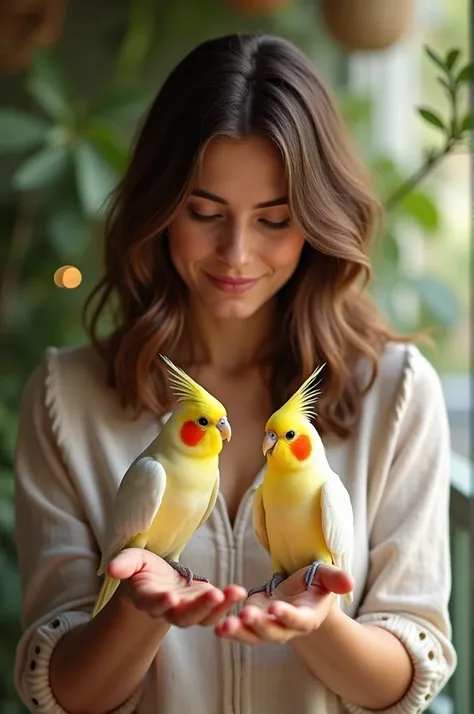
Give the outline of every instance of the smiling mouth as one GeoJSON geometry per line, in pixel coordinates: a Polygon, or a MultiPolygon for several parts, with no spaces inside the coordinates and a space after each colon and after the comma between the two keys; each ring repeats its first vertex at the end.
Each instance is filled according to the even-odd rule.
{"type": "Polygon", "coordinates": [[[214,276],[205,272],[206,276],[213,286],[220,290],[221,292],[238,294],[243,293],[252,288],[259,280],[259,278],[251,279],[253,278],[233,278],[226,276],[214,276]]]}

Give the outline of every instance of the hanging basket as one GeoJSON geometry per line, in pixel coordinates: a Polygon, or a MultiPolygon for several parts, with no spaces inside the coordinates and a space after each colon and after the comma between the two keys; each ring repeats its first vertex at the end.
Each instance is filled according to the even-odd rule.
{"type": "Polygon", "coordinates": [[[268,14],[281,9],[294,3],[295,0],[226,0],[227,4],[230,9],[256,15],[263,14],[268,14]]]}
{"type": "Polygon", "coordinates": [[[414,12],[414,5],[413,0],[322,0],[322,15],[333,37],[346,49],[352,51],[374,51],[386,49],[395,43],[408,33],[412,23],[414,12]]]}
{"type": "Polygon", "coordinates": [[[11,73],[23,70],[29,65],[32,51],[38,48],[47,48],[54,44],[59,37],[62,29],[66,6],[66,0],[0,0],[1,19],[0,24],[0,73],[11,73]]]}

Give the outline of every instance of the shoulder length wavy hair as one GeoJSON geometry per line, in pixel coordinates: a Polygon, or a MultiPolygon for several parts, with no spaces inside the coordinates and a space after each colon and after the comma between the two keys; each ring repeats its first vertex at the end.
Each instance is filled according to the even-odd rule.
{"type": "Polygon", "coordinates": [[[208,142],[220,134],[239,139],[254,133],[268,138],[279,148],[286,171],[291,216],[305,234],[306,242],[297,271],[279,295],[281,326],[269,358],[272,394],[277,408],[318,364],[325,361],[322,395],[318,402],[318,430],[348,437],[354,428],[363,396],[376,377],[380,355],[387,341],[408,339],[392,335],[363,291],[371,272],[367,249],[381,209],[369,189],[364,169],[355,157],[338,112],[321,78],[307,59],[296,47],[282,38],[258,35],[231,35],[204,42],[184,58],[167,79],[151,107],[138,136],[129,167],[112,200],[106,222],[105,273],[85,304],[85,328],[108,366],[109,384],[117,389],[123,405],[131,406],[137,415],[146,409],[160,417],[170,406],[170,395],[160,352],[173,358],[186,326],[186,290],[168,255],[167,228],[191,191],[196,170],[208,142]],[[117,326],[104,341],[98,337],[98,322],[110,300],[117,299],[117,326]],[[371,380],[362,386],[354,368],[361,356],[371,364],[371,380]]]}

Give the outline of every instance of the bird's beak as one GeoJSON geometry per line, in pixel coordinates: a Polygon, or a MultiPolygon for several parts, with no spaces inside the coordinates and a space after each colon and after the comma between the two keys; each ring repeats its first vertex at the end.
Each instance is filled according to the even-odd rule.
{"type": "Polygon", "coordinates": [[[263,441],[262,447],[263,455],[266,456],[268,452],[269,453],[271,454],[276,444],[276,442],[267,432],[263,441]]]}
{"type": "Polygon", "coordinates": [[[221,434],[222,439],[230,442],[232,434],[231,427],[226,417],[222,417],[217,423],[217,427],[221,434]]]}

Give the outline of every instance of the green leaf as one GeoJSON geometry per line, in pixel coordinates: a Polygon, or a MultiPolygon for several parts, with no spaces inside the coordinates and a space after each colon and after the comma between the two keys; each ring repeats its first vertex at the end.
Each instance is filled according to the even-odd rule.
{"type": "Polygon", "coordinates": [[[127,143],[121,136],[117,130],[107,122],[97,119],[89,122],[84,129],[84,134],[93,146],[110,165],[117,174],[122,175],[126,167],[128,156],[128,147],[127,143]]]}
{"type": "Polygon", "coordinates": [[[427,45],[425,45],[425,51],[429,58],[439,66],[444,71],[446,71],[446,67],[445,63],[439,54],[434,50],[427,45]]]}
{"type": "Polygon", "coordinates": [[[448,81],[443,77],[437,77],[436,79],[440,84],[446,91],[449,97],[452,98],[453,94],[453,89],[448,81]]]}
{"type": "Polygon", "coordinates": [[[442,324],[447,326],[451,326],[456,324],[460,318],[461,312],[459,302],[455,294],[447,285],[437,278],[431,275],[426,274],[412,279],[411,281],[421,300],[430,313],[442,324]]]}
{"type": "Polygon", "coordinates": [[[48,217],[46,225],[46,229],[52,244],[59,258],[66,263],[82,256],[88,244],[90,237],[89,225],[82,212],[80,207],[77,203],[71,202],[66,203],[60,202],[48,217]]]}
{"type": "Polygon", "coordinates": [[[427,194],[421,191],[413,190],[402,200],[399,206],[399,210],[412,219],[424,229],[430,232],[435,232],[439,226],[439,214],[436,205],[427,194]]]}
{"type": "MultiPolygon", "coordinates": [[[[114,83],[118,85],[123,84],[128,81],[135,82],[139,79],[146,59],[153,46],[156,36],[155,30],[158,4],[153,0],[136,0],[130,4],[126,33],[121,43],[118,54],[114,83]]],[[[189,16],[189,12],[182,13],[189,16]]]]}
{"type": "Polygon", "coordinates": [[[90,104],[89,111],[89,117],[94,118],[103,119],[112,121],[116,123],[125,122],[135,123],[143,114],[153,99],[153,93],[149,90],[134,86],[132,87],[114,87],[102,94],[90,104]]]}
{"type": "Polygon", "coordinates": [[[400,251],[399,244],[397,240],[393,234],[389,232],[384,235],[382,239],[382,251],[383,259],[390,265],[392,269],[394,274],[396,274],[398,265],[400,258],[400,251]]]}
{"type": "Polygon", "coordinates": [[[37,51],[34,55],[33,62],[26,83],[26,89],[44,111],[53,118],[60,119],[70,114],[70,98],[69,93],[63,73],[62,73],[56,60],[49,53],[42,51],[37,51]]]}
{"type": "Polygon", "coordinates": [[[469,114],[464,117],[464,118],[461,125],[460,132],[462,133],[465,131],[470,131],[474,130],[474,116],[473,114],[469,114]]]}
{"type": "Polygon", "coordinates": [[[446,128],[441,118],[436,114],[430,110],[425,108],[418,108],[419,113],[425,121],[439,128],[444,129],[446,128]]]}
{"type": "Polygon", "coordinates": [[[457,76],[456,81],[457,83],[470,82],[472,78],[473,74],[473,66],[472,64],[468,64],[461,70],[457,76]]]}
{"type": "Polygon", "coordinates": [[[453,49],[447,53],[446,60],[446,67],[451,70],[454,66],[460,54],[460,50],[458,49],[453,49]]]}
{"type": "Polygon", "coordinates": [[[86,139],[78,143],[74,152],[76,168],[76,179],[83,208],[87,215],[96,216],[102,209],[105,201],[118,182],[117,174],[96,150],[86,139]]]}
{"type": "Polygon", "coordinates": [[[67,168],[69,157],[69,149],[62,147],[48,147],[35,154],[21,165],[14,175],[13,179],[13,183],[16,189],[21,190],[32,190],[39,189],[52,183],[59,180],[64,174],[67,168]]]}
{"type": "Polygon", "coordinates": [[[39,119],[22,112],[12,109],[4,109],[0,111],[0,152],[9,153],[28,150],[36,147],[45,140],[47,131],[49,127],[46,123],[39,119]]]}

